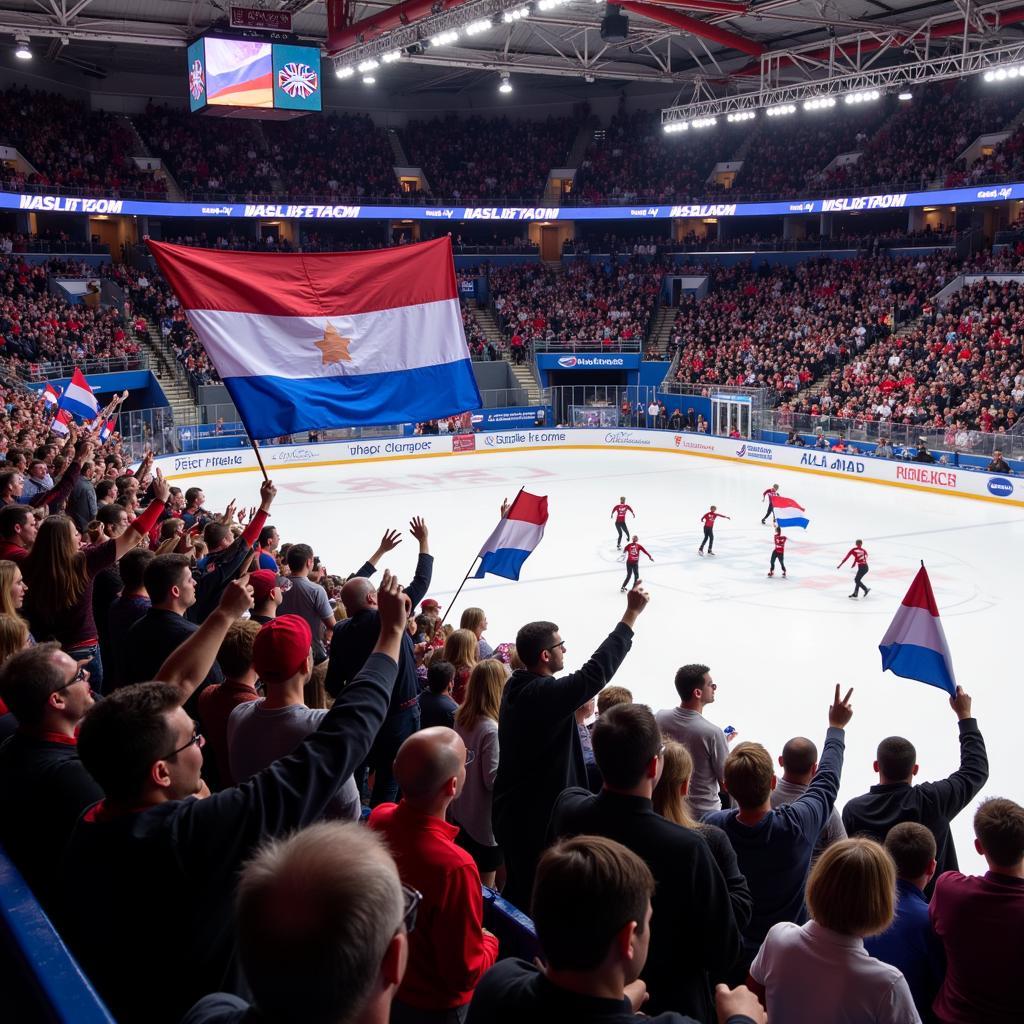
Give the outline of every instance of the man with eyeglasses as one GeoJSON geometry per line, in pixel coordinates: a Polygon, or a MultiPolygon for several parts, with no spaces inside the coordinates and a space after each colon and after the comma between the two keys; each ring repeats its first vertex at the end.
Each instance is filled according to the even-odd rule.
{"type": "Polygon", "coordinates": [[[406,970],[411,935],[415,933],[421,893],[401,883],[396,866],[382,839],[358,824],[322,823],[311,826],[289,838],[267,844],[242,870],[234,915],[241,963],[252,994],[252,1004],[224,991],[203,997],[183,1019],[181,1024],[262,1024],[281,1021],[344,1021],[348,1024],[388,1024],[393,999],[406,970]]]}
{"type": "Polygon", "coordinates": [[[410,937],[408,968],[391,1010],[391,1024],[462,1024],[477,983],[498,956],[498,940],[483,927],[483,906],[479,871],[471,855],[454,843],[459,828],[446,822],[447,808],[464,787],[467,766],[473,758],[456,731],[440,726],[421,730],[404,741],[395,759],[394,774],[402,793],[401,802],[379,804],[370,815],[369,828],[382,834],[397,863],[401,880],[423,894],[421,928],[410,937]]]}
{"type": "Polygon", "coordinates": [[[524,911],[528,906],[537,862],[544,849],[551,811],[561,791],[571,786],[587,786],[587,774],[575,716],[576,710],[608,684],[631,647],[634,625],[650,599],[645,589],[635,585],[627,594],[627,607],[619,623],[580,670],[558,678],[563,669],[566,646],[555,623],[546,621],[530,622],[518,631],[515,650],[526,667],[513,673],[504,688],[499,715],[499,740],[501,755],[494,787],[493,818],[495,837],[505,853],[507,880],[503,896],[524,911]]]}
{"type": "MultiPolygon", "coordinates": [[[[81,964],[118,1020],[174,1024],[201,995],[226,989],[239,991],[230,908],[239,869],[261,842],[320,820],[343,782],[364,759],[386,712],[397,671],[397,660],[411,606],[396,579],[386,572],[376,597],[381,629],[377,645],[364,667],[339,696],[317,730],[300,742],[292,754],[271,764],[243,784],[202,799],[202,739],[183,707],[187,694],[160,683],[124,687],[96,705],[84,719],[80,733],[81,759],[104,791],[104,800],[88,810],[73,831],[65,864],[65,878],[88,879],[87,885],[70,885],[65,908],[65,933],[81,964]]],[[[308,646],[289,652],[290,666],[278,666],[288,677],[310,678],[312,660],[308,646]]],[[[203,660],[197,659],[190,670],[191,690],[204,678],[223,636],[203,660]]],[[[247,609],[253,600],[247,586],[247,609]]]]}
{"type": "Polygon", "coordinates": [[[652,795],[664,769],[664,742],[652,711],[642,704],[624,704],[612,708],[596,723],[592,738],[597,764],[605,783],[597,796],[582,788],[569,788],[560,795],[551,816],[550,840],[581,835],[606,837],[629,848],[648,865],[655,882],[648,962],[640,974],[651,997],[643,1010],[654,1015],[671,1009],[704,1022],[714,1018],[711,980],[723,978],[737,959],[740,949],[740,933],[736,918],[737,906],[749,921],[752,905],[749,891],[738,869],[734,871],[740,891],[738,901],[732,900],[729,888],[707,842],[698,831],[680,826],[654,813],[652,795]]]}
{"type": "Polygon", "coordinates": [[[18,730],[0,746],[0,842],[46,909],[52,909],[64,846],[81,812],[101,798],[103,793],[79,760],[76,735],[79,722],[94,702],[89,683],[89,672],[54,643],[43,643],[12,656],[0,672],[0,695],[18,722],[18,730]]]}

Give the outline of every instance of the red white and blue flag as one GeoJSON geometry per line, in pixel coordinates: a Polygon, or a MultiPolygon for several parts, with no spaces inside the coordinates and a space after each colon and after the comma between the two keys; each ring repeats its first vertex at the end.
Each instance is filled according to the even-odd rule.
{"type": "Polygon", "coordinates": [[[99,440],[102,444],[107,441],[114,429],[115,424],[115,420],[112,418],[106,420],[100,428],[98,435],[99,440]]]}
{"type": "Polygon", "coordinates": [[[775,494],[770,500],[775,516],[776,525],[784,528],[795,527],[807,528],[809,524],[809,517],[797,514],[807,511],[794,499],[775,494]],[[786,509],[795,510],[781,515],[780,510],[786,509]]]}
{"type": "Polygon", "coordinates": [[[233,252],[148,242],[158,265],[187,312],[191,324],[221,376],[251,437],[268,438],[310,429],[428,421],[482,407],[464,334],[450,240],[446,238],[375,251],[326,254],[233,252]]]}
{"type": "Polygon", "coordinates": [[[47,383],[42,393],[44,403],[44,407],[54,406],[58,406],[61,393],[61,391],[54,388],[52,384],[47,383]]]}
{"type": "Polygon", "coordinates": [[[93,392],[80,368],[76,367],[71,380],[59,400],[58,407],[71,413],[86,421],[95,419],[99,411],[98,403],[93,392]]]}
{"type": "Polygon", "coordinates": [[[917,680],[942,689],[955,696],[956,682],[951,657],[927,571],[922,565],[879,646],[883,669],[902,677],[917,680]]]}
{"type": "Polygon", "coordinates": [[[69,433],[69,425],[72,421],[73,417],[69,411],[65,409],[58,409],[50,428],[53,433],[62,436],[67,436],[69,433]]]}
{"type": "Polygon", "coordinates": [[[504,516],[483,546],[479,554],[480,564],[473,578],[482,578],[486,573],[518,581],[523,563],[541,541],[548,516],[548,496],[538,496],[521,490],[504,516]]]}

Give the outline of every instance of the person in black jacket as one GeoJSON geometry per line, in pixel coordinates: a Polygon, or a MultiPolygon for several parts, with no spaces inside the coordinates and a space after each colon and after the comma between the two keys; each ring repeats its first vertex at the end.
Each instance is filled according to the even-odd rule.
{"type": "Polygon", "coordinates": [[[507,876],[503,897],[522,909],[528,905],[536,864],[544,848],[551,811],[561,791],[571,786],[587,786],[587,773],[575,718],[575,710],[597,694],[611,679],[631,647],[635,622],[649,601],[648,593],[638,585],[627,593],[627,609],[612,632],[580,670],[560,678],[554,676],[563,669],[565,646],[555,623],[542,621],[526,624],[516,636],[516,651],[526,667],[513,673],[504,688],[499,714],[499,745],[502,752],[493,791],[493,823],[496,840],[504,850],[507,876]]]}
{"type": "Polygon", "coordinates": [[[937,847],[936,857],[937,867],[926,893],[929,897],[935,881],[944,871],[958,870],[958,862],[949,823],[972,801],[988,779],[988,762],[985,744],[976,720],[972,715],[972,699],[959,685],[949,703],[958,719],[960,747],[960,767],[951,775],[941,781],[912,785],[918,770],[916,750],[910,741],[896,736],[885,739],[878,745],[874,769],[879,775],[879,784],[871,787],[868,793],[848,801],[842,812],[843,823],[849,836],[866,836],[883,843],[890,829],[901,822],[912,821],[925,825],[934,835],[937,847]]]}
{"type": "MultiPolygon", "coordinates": [[[[336,698],[361,670],[373,647],[380,629],[380,618],[374,589],[368,578],[375,572],[377,559],[400,544],[398,532],[388,531],[377,551],[342,588],[341,599],[350,617],[338,624],[333,632],[325,684],[328,693],[336,698]]],[[[401,743],[420,728],[419,688],[412,639],[406,634],[402,640],[398,658],[399,667],[387,715],[370,752],[368,764],[376,771],[370,806],[397,800],[398,788],[392,773],[393,762],[401,743]]],[[[404,591],[414,607],[425,597],[432,578],[433,558],[429,553],[428,530],[424,520],[416,516],[410,523],[410,532],[420,545],[414,578],[404,591]]],[[[365,772],[357,774],[358,781],[365,772]]]]}
{"type": "MultiPolygon", "coordinates": [[[[654,941],[652,907],[656,880],[643,860],[617,841],[590,835],[562,841],[544,854],[537,868],[532,910],[545,965],[506,958],[491,968],[475,989],[466,1024],[629,1024],[639,1020],[638,1013],[649,1010],[643,976],[650,943],[654,941]]],[[[722,984],[717,991],[718,1019],[724,1024],[764,1024],[766,1017],[754,993],[742,986],[731,992],[722,984]]],[[[697,1024],[693,1018],[672,1010],[652,1011],[651,1024],[697,1024]]]]}
{"type": "MultiPolygon", "coordinates": [[[[58,910],[62,864],[67,843],[79,816],[104,795],[78,756],[77,735],[82,718],[94,704],[89,673],[54,643],[44,643],[10,657],[0,673],[0,694],[18,719],[18,731],[0,746],[0,840],[37,897],[51,914],[58,910]]],[[[169,684],[179,686],[179,698],[184,701],[193,688],[187,679],[197,656],[213,658],[232,623],[250,606],[246,587],[239,585],[224,595],[221,605],[188,645],[181,646],[161,668],[160,675],[169,684]]]]}
{"type": "Polygon", "coordinates": [[[578,787],[563,791],[551,814],[550,837],[598,835],[617,841],[636,853],[649,867],[655,879],[648,964],[641,973],[650,995],[649,1012],[676,1011],[708,1023],[715,1019],[710,980],[722,980],[738,958],[741,940],[726,882],[701,834],[669,821],[654,812],[651,796],[663,769],[663,740],[652,712],[642,704],[617,705],[598,720],[593,733],[594,752],[605,786],[596,796],[578,787]]]}
{"type": "MultiPolygon", "coordinates": [[[[385,572],[377,597],[380,632],[375,650],[320,724],[290,755],[275,762],[243,784],[206,797],[200,778],[202,737],[182,707],[181,695],[160,683],[126,687],[95,706],[85,718],[79,737],[82,762],[104,789],[105,799],[85,813],[73,832],[63,873],[69,889],[64,907],[67,935],[78,959],[121,1024],[177,1022],[192,1003],[211,990],[238,991],[241,984],[234,959],[231,907],[238,870],[261,842],[317,821],[343,782],[364,759],[385,714],[397,671],[397,659],[411,605],[394,578],[385,572]]],[[[275,646],[282,671],[307,681],[313,670],[309,647],[283,642],[275,646]]],[[[195,670],[192,678],[202,678],[204,666],[195,670]]]]}

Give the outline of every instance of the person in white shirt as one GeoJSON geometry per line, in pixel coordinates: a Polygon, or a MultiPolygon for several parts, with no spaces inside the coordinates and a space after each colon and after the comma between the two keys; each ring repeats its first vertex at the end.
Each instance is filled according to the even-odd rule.
{"type": "Polygon", "coordinates": [[[880,844],[868,839],[847,839],[828,848],[812,869],[806,886],[806,901],[811,920],[802,926],[786,921],[772,927],[751,966],[747,986],[759,996],[771,1020],[797,1024],[922,1024],[908,986],[901,971],[868,955],[862,939],[885,932],[893,920],[896,902],[896,872],[893,860],[880,844]]]}

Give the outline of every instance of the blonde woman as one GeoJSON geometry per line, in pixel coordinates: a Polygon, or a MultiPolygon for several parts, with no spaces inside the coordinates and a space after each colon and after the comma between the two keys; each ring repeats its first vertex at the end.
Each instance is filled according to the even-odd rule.
{"type": "Polygon", "coordinates": [[[725,832],[717,826],[705,824],[694,818],[686,795],[693,770],[693,760],[688,750],[678,742],[667,740],[664,745],[663,772],[654,791],[652,801],[655,812],[678,825],[698,831],[707,844],[726,881],[737,925],[741,931],[750,921],[753,908],[752,899],[746,879],[739,868],[735,852],[725,832]]]}
{"type": "Polygon", "coordinates": [[[455,667],[456,673],[453,686],[453,699],[461,705],[470,674],[479,660],[477,655],[478,643],[476,634],[469,630],[461,628],[452,632],[445,642],[443,658],[455,667]]]}
{"type": "Polygon", "coordinates": [[[0,560],[0,613],[10,616],[18,617],[21,613],[27,588],[19,564],[8,560],[0,560]]]}
{"type": "Polygon", "coordinates": [[[470,607],[463,611],[460,622],[460,628],[472,631],[477,638],[478,654],[478,659],[482,660],[493,656],[494,651],[483,636],[483,632],[488,628],[488,622],[484,611],[477,607],[470,607]]]}
{"type": "MultiPolygon", "coordinates": [[[[12,656],[28,646],[29,636],[27,624],[20,616],[4,613],[0,617],[0,666],[12,656]]],[[[17,722],[9,711],[3,700],[0,700],[0,743],[16,730],[17,722]]],[[[12,564],[7,562],[0,562],[0,566],[12,564]]]]}
{"type": "Polygon", "coordinates": [[[751,966],[748,984],[766,1006],[770,1019],[792,1024],[820,1024],[824,1021],[841,1021],[845,1024],[921,1024],[907,982],[897,968],[871,957],[864,948],[863,938],[883,933],[893,920],[896,900],[896,869],[891,857],[882,846],[870,839],[844,839],[826,850],[811,869],[805,893],[810,920],[802,926],[785,921],[772,927],[751,966]]]}
{"type": "Polygon", "coordinates": [[[502,694],[508,675],[506,667],[495,659],[480,661],[473,669],[467,683],[464,701],[455,714],[455,729],[474,758],[467,766],[465,784],[461,793],[452,803],[452,814],[461,830],[456,842],[469,852],[477,864],[483,884],[493,886],[498,868],[503,865],[503,854],[494,837],[491,821],[493,788],[499,762],[498,717],[502,694]]]}

